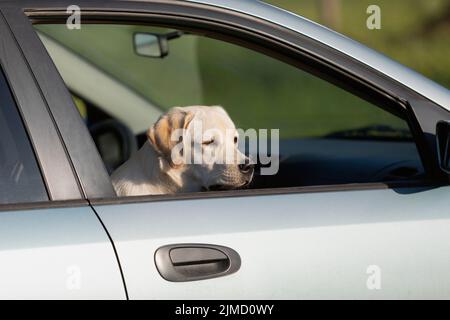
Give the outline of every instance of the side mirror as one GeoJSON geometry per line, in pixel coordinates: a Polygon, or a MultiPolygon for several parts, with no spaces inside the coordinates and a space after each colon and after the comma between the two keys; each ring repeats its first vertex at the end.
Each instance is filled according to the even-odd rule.
{"type": "Polygon", "coordinates": [[[147,57],[158,58],[162,58],[168,55],[168,47],[167,38],[163,36],[155,34],[147,33],[135,33],[133,38],[135,53],[138,55],[147,57]]]}
{"type": "Polygon", "coordinates": [[[440,167],[443,171],[450,174],[450,121],[439,121],[436,126],[436,141],[440,167]]]}

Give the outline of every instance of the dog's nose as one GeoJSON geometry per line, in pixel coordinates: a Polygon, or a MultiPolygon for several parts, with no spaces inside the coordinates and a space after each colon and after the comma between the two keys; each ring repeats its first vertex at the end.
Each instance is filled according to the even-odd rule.
{"type": "Polygon", "coordinates": [[[239,170],[243,173],[247,173],[251,171],[254,167],[254,165],[249,163],[243,163],[245,164],[240,164],[239,166],[239,170]]]}

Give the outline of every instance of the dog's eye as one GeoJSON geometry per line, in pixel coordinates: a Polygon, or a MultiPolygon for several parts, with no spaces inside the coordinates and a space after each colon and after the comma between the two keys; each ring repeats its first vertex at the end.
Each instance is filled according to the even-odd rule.
{"type": "Polygon", "coordinates": [[[238,137],[234,137],[234,142],[236,145],[238,141],[238,137]]]}
{"type": "Polygon", "coordinates": [[[202,142],[203,145],[209,145],[213,143],[214,141],[214,139],[213,139],[206,141],[202,142]]]}

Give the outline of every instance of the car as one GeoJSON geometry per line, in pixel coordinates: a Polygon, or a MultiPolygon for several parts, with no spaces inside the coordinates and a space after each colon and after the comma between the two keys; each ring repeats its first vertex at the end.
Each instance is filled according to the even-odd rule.
{"type": "MultiPolygon", "coordinates": [[[[359,43],[300,16],[259,1],[243,0],[135,1],[93,1],[40,0],[1,1],[0,108],[0,298],[15,299],[406,299],[450,297],[450,228],[449,145],[450,95],[449,90],[359,43]],[[258,175],[249,189],[117,198],[109,175],[146,141],[146,129],[170,106],[202,103],[223,105],[237,125],[245,128],[280,129],[279,151],[271,150],[280,160],[277,174],[258,175]]],[[[260,159],[260,169],[269,164],[260,159]]]]}

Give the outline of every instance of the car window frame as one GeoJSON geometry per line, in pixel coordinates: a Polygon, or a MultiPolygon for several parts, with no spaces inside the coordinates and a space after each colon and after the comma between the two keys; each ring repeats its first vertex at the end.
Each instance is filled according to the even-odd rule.
{"type": "Polygon", "coordinates": [[[48,199],[37,202],[20,201],[12,203],[0,203],[0,211],[27,207],[42,206],[51,207],[54,201],[65,201],[78,202],[81,198],[79,183],[75,178],[72,168],[67,158],[66,152],[40,91],[9,26],[1,13],[0,15],[0,40],[3,50],[0,51],[0,65],[21,120],[43,182],[48,199]]]}
{"type": "Polygon", "coordinates": [[[91,136],[84,126],[83,121],[69,93],[56,68],[42,44],[25,13],[25,9],[21,7],[22,3],[16,5],[0,7],[2,14],[9,26],[32,74],[39,88],[41,96],[45,100],[48,111],[56,127],[58,135],[66,153],[66,160],[68,159],[82,198],[111,196],[115,195],[112,185],[91,136]],[[92,166],[85,164],[93,164],[92,166]]]}
{"type": "MultiPolygon", "coordinates": [[[[289,63],[296,64],[299,56],[306,57],[308,61],[322,67],[326,74],[332,73],[340,75],[344,80],[352,82],[353,86],[365,89],[388,98],[406,115],[425,170],[429,175],[429,179],[396,184],[376,183],[362,183],[346,185],[284,188],[277,188],[262,190],[247,190],[246,194],[274,194],[295,192],[355,190],[404,187],[433,186],[447,184],[446,176],[440,171],[435,152],[434,129],[430,124],[450,115],[448,111],[377,71],[333,49],[295,32],[259,19],[238,13],[203,5],[188,3],[134,3],[120,1],[112,3],[92,1],[83,6],[85,11],[83,15],[84,21],[118,23],[134,23],[176,28],[200,32],[206,32],[237,44],[252,48],[289,63]],[[275,45],[278,50],[274,52],[270,47],[275,45]]],[[[9,8],[4,16],[10,21],[20,18],[36,22],[54,23],[66,21],[68,14],[61,6],[66,1],[59,1],[54,6],[38,8],[38,6],[9,8]]],[[[35,42],[34,47],[39,46],[41,61],[54,65],[29,22],[25,29],[22,22],[22,37],[21,46],[27,46],[27,50],[23,50],[26,56],[30,54],[28,45],[22,41],[25,36],[35,42]]],[[[85,191],[86,198],[92,201],[107,201],[117,202],[129,201],[111,195],[109,190],[103,191],[94,190],[93,194],[85,191]]],[[[93,181],[97,176],[83,177],[78,174],[81,185],[97,188],[99,184],[93,181]]],[[[71,107],[76,110],[67,88],[64,84],[63,96],[66,109],[71,107]]],[[[235,196],[244,195],[243,190],[220,193],[216,196],[235,196]]],[[[132,197],[133,201],[144,201],[159,198],[154,196],[132,197]]],[[[175,196],[175,198],[186,198],[205,197],[204,194],[193,194],[175,196]]],[[[53,65],[51,79],[62,82],[61,78],[53,65]]],[[[88,162],[99,170],[104,169],[103,161],[88,162]]],[[[101,181],[100,186],[105,185],[105,181],[101,181]]],[[[206,197],[213,197],[211,192],[206,197]]],[[[43,92],[45,97],[50,93],[43,92]]],[[[34,73],[39,72],[35,67],[34,73]]]]}
{"type": "Polygon", "coordinates": [[[0,153],[5,162],[0,164],[4,168],[0,168],[0,172],[4,180],[2,184],[0,200],[1,204],[21,203],[26,202],[43,202],[49,200],[49,195],[34,151],[28,134],[26,130],[21,116],[11,91],[10,86],[6,79],[4,72],[0,69],[0,92],[1,100],[0,125],[2,136],[0,136],[0,153]],[[15,173],[15,177],[21,177],[16,181],[12,181],[7,177],[15,173]],[[18,163],[21,169],[16,171],[18,163]],[[13,169],[7,164],[14,164],[13,169]]]}

